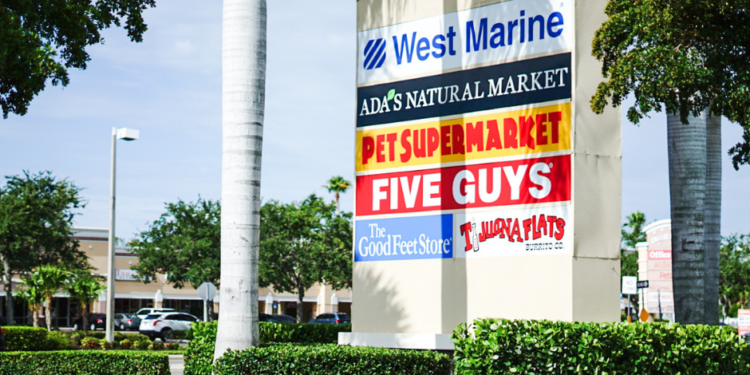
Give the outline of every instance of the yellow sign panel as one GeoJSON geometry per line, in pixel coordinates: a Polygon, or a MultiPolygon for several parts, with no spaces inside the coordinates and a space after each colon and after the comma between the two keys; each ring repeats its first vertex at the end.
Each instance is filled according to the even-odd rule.
{"type": "Polygon", "coordinates": [[[649,319],[650,315],[646,310],[645,308],[643,309],[642,309],[639,318],[640,316],[641,321],[645,322],[649,319]]]}
{"type": "Polygon", "coordinates": [[[364,171],[455,162],[566,150],[571,148],[571,103],[556,105],[446,120],[386,128],[361,130],[357,132],[357,140],[356,171],[364,171]]]}

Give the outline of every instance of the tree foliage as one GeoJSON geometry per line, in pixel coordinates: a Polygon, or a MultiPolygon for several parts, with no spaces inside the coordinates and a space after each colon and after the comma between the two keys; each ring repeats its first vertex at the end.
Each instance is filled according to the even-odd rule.
{"type": "Polygon", "coordinates": [[[339,203],[340,193],[344,193],[351,187],[351,183],[340,176],[334,176],[328,181],[326,185],[322,186],[327,189],[329,193],[334,193],[337,210],[339,207],[339,203]]]}
{"type": "Polygon", "coordinates": [[[33,278],[29,277],[24,279],[20,288],[16,290],[17,296],[27,304],[32,314],[32,324],[34,327],[38,327],[38,310],[42,307],[44,300],[43,292],[41,286],[37,284],[33,278]]]}
{"type": "Polygon", "coordinates": [[[101,31],[112,26],[124,26],[131,41],[141,42],[143,33],[148,29],[143,18],[143,10],[155,6],[155,0],[94,0],[90,1],[70,0],[3,0],[0,9],[0,104],[5,119],[11,113],[22,115],[27,113],[28,105],[35,96],[44,89],[48,81],[55,85],[65,86],[69,83],[68,68],[86,69],[90,56],[86,50],[89,45],[104,43],[101,31]]]}
{"type": "Polygon", "coordinates": [[[168,275],[167,281],[177,288],[181,288],[188,284],[195,288],[204,282],[211,282],[218,286],[220,281],[221,231],[220,219],[221,215],[221,207],[219,201],[204,200],[199,198],[195,203],[180,201],[166,204],[166,212],[150,225],[149,229],[140,234],[140,239],[133,243],[133,251],[140,259],[131,269],[138,271],[140,279],[147,284],[159,273],[168,275]]]}
{"type": "MultiPolygon", "coordinates": [[[[0,188],[0,260],[6,285],[6,292],[10,287],[10,279],[13,274],[24,274],[45,264],[61,264],[70,269],[89,269],[88,257],[78,249],[78,241],[72,238],[72,223],[76,210],[84,207],[79,188],[67,180],[58,181],[48,171],[32,175],[25,171],[23,176],[6,176],[6,185],[0,188]]],[[[12,299],[7,299],[8,311],[12,311],[12,299]]]]}
{"type": "Polygon", "coordinates": [[[350,221],[351,214],[337,215],[335,203],[329,204],[313,194],[299,203],[282,204],[276,201],[267,202],[261,208],[261,230],[259,280],[261,287],[272,286],[278,292],[298,293],[298,320],[302,320],[302,301],[305,291],[318,282],[328,281],[336,288],[351,286],[351,225],[350,221]]]}
{"type": "Polygon", "coordinates": [[[750,298],[750,235],[741,235],[735,234],[728,237],[725,237],[721,248],[720,269],[720,297],[725,306],[729,308],[728,314],[732,316],[736,316],[736,309],[745,306],[750,298]]]}
{"type": "Polygon", "coordinates": [[[603,62],[602,72],[607,81],[600,83],[591,103],[592,109],[598,113],[602,112],[610,100],[615,107],[620,105],[625,97],[632,93],[636,102],[627,112],[628,120],[637,124],[647,113],[664,109],[671,113],[679,113],[682,122],[687,123],[688,115],[699,116],[703,109],[709,108],[713,116],[726,116],[730,121],[739,123],[744,129],[743,140],[730,149],[735,169],[749,162],[750,152],[750,54],[746,53],[750,42],[750,3],[746,0],[734,0],[719,2],[707,0],[688,1],[666,0],[610,0],[604,10],[610,18],[596,32],[592,47],[594,56],[603,62]]]}
{"type": "Polygon", "coordinates": [[[646,241],[646,233],[642,231],[646,219],[643,213],[637,211],[627,216],[628,223],[623,224],[623,229],[621,230],[623,249],[621,249],[621,276],[637,276],[638,268],[638,255],[637,251],[633,251],[637,243],[646,241]],[[625,229],[630,228],[630,230],[625,229]]]}
{"type": "Polygon", "coordinates": [[[52,301],[54,294],[55,294],[64,290],[70,277],[70,273],[60,266],[49,264],[45,264],[37,269],[31,277],[34,283],[38,287],[42,294],[46,303],[45,310],[45,318],[48,331],[52,331],[52,301]]]}

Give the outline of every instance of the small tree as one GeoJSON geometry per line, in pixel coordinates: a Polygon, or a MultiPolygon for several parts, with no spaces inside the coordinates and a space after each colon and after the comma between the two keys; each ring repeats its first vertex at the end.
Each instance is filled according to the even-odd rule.
{"type": "Polygon", "coordinates": [[[79,301],[81,308],[82,328],[86,334],[88,330],[88,319],[89,307],[98,297],[101,292],[107,289],[105,285],[101,283],[101,277],[96,276],[88,270],[77,270],[72,273],[73,278],[68,285],[68,293],[72,299],[79,301]]]}
{"type": "Polygon", "coordinates": [[[55,294],[64,290],[66,283],[70,276],[69,272],[59,266],[47,264],[38,268],[32,276],[34,282],[39,288],[46,302],[45,313],[45,320],[48,331],[52,331],[52,300],[55,294]]]}
{"type": "Polygon", "coordinates": [[[336,218],[335,204],[327,204],[319,197],[312,195],[298,204],[284,204],[274,201],[264,204],[261,209],[260,285],[264,287],[273,286],[275,291],[297,293],[297,321],[303,322],[303,300],[306,290],[327,278],[338,285],[351,285],[346,276],[334,277],[335,269],[346,268],[346,260],[339,259],[342,255],[346,258],[351,258],[350,250],[342,251],[347,245],[345,241],[346,233],[345,227],[349,224],[346,218],[336,218]]]}
{"type": "Polygon", "coordinates": [[[35,281],[33,278],[27,278],[23,280],[21,289],[17,290],[17,296],[27,303],[32,315],[33,326],[38,328],[38,311],[42,306],[44,301],[44,297],[42,289],[35,281]]]}
{"type": "Polygon", "coordinates": [[[166,212],[150,225],[149,229],[140,234],[140,239],[133,244],[133,252],[139,256],[138,263],[130,268],[137,271],[142,282],[148,283],[159,273],[171,275],[167,281],[177,288],[182,288],[186,282],[195,288],[204,282],[211,282],[218,286],[220,282],[221,228],[221,204],[217,201],[199,199],[194,203],[181,201],[166,204],[166,212]]]}
{"type": "Polygon", "coordinates": [[[736,316],[737,309],[746,305],[750,296],[750,235],[747,234],[743,235],[734,234],[728,237],[725,237],[721,248],[720,275],[720,297],[725,308],[724,315],[736,316]]]}

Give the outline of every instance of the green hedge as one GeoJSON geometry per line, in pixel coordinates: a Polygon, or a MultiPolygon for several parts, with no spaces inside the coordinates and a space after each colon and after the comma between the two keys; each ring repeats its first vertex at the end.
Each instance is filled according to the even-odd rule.
{"type": "Polygon", "coordinates": [[[242,351],[229,351],[217,361],[214,367],[215,375],[274,374],[319,375],[337,374],[342,375],[358,375],[362,374],[375,375],[431,375],[435,374],[446,375],[450,374],[451,360],[447,355],[435,352],[362,347],[341,346],[333,344],[303,345],[281,344],[264,347],[253,348],[242,351]]]}
{"type": "MultiPolygon", "coordinates": [[[[259,327],[261,344],[282,343],[337,343],[339,332],[351,332],[351,325],[345,324],[283,324],[262,322],[259,327]]],[[[210,375],[218,322],[196,322],[191,325],[193,337],[189,344],[185,357],[185,375],[210,375]]]]}
{"type": "Polygon", "coordinates": [[[735,330],[727,327],[669,324],[575,323],[544,321],[513,321],[498,319],[476,320],[472,325],[462,324],[453,332],[455,369],[456,375],[493,374],[623,374],[653,375],[672,374],[690,375],[721,374],[750,374],[750,347],[740,340],[735,330]]]}
{"type": "Polygon", "coordinates": [[[57,375],[121,375],[125,374],[134,375],[170,375],[168,355],[164,354],[135,352],[78,351],[57,351],[55,352],[14,352],[0,353],[0,375],[13,375],[34,374],[57,375]]]}
{"type": "Polygon", "coordinates": [[[3,335],[6,341],[7,350],[12,351],[32,351],[47,350],[51,343],[47,339],[48,332],[46,328],[17,326],[3,326],[3,335]]]}

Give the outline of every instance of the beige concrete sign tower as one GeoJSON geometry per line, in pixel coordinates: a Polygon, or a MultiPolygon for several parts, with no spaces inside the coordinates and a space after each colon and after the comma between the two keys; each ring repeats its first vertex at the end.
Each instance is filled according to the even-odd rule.
{"type": "Polygon", "coordinates": [[[588,103],[602,77],[599,63],[590,55],[594,32],[605,19],[603,0],[474,0],[359,0],[358,9],[355,219],[353,333],[340,335],[341,344],[430,349],[452,349],[449,336],[459,323],[486,317],[575,321],[615,321],[619,319],[619,259],[621,180],[621,135],[620,112],[614,108],[595,116],[588,103]]]}

